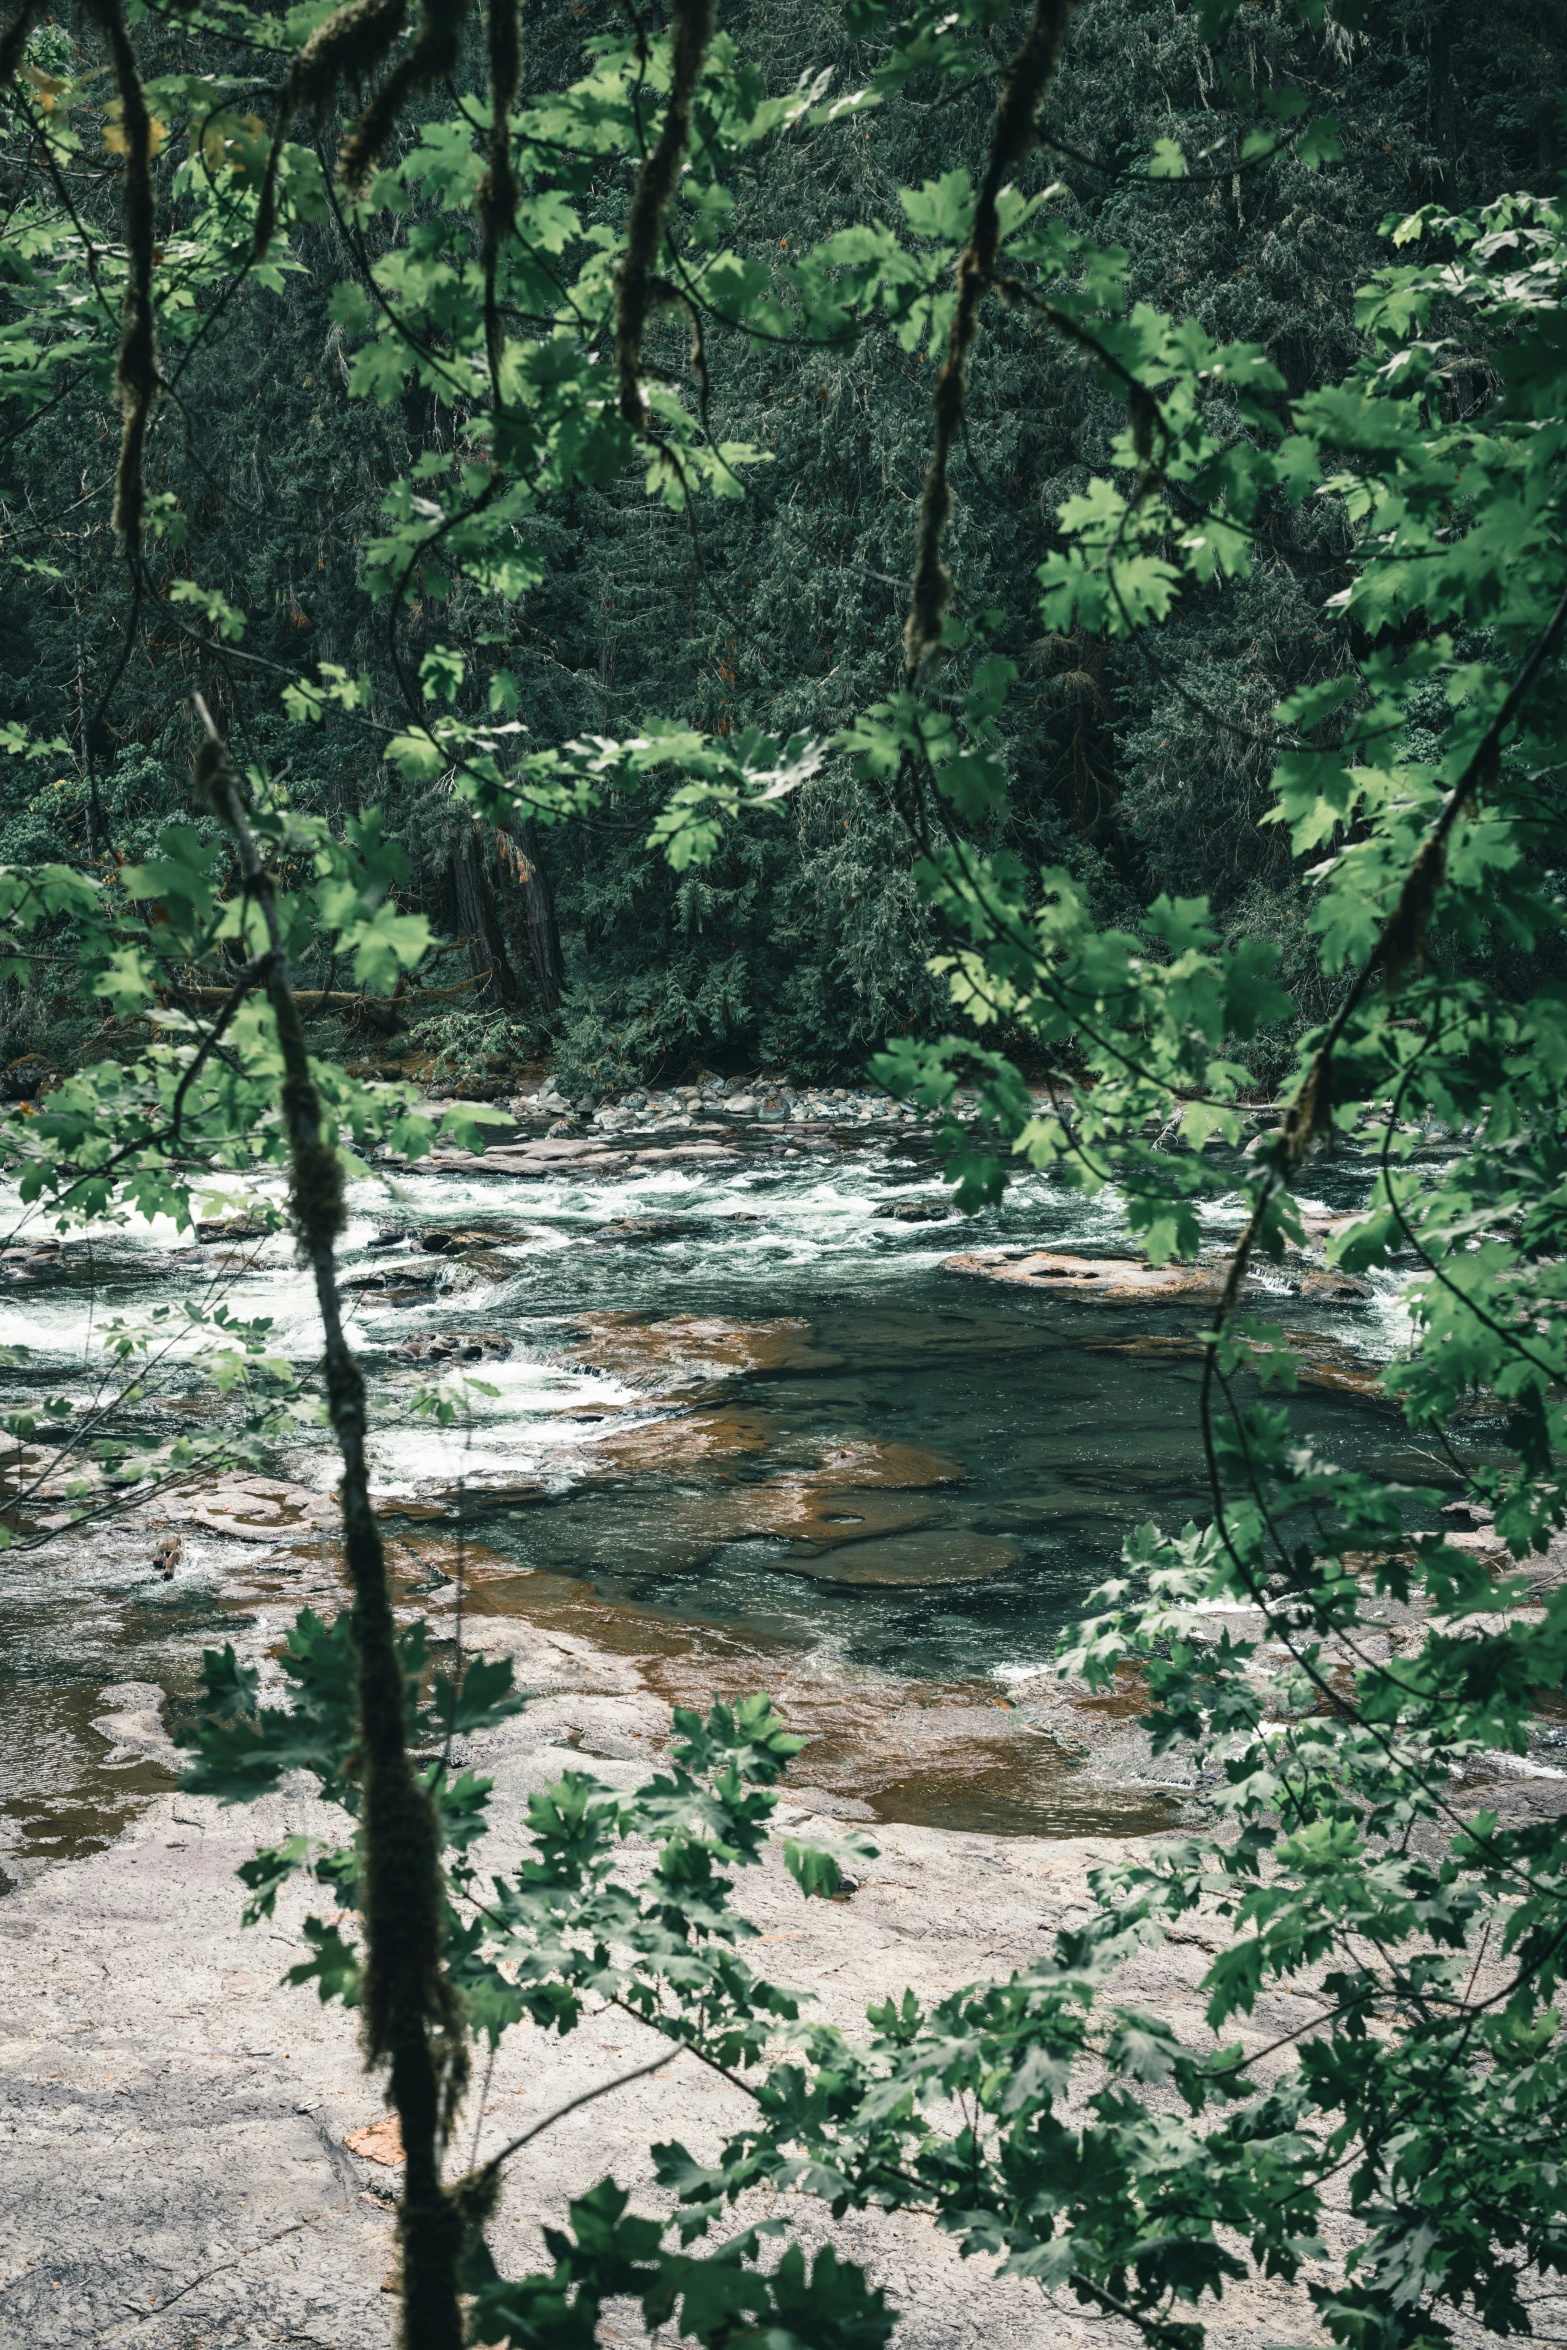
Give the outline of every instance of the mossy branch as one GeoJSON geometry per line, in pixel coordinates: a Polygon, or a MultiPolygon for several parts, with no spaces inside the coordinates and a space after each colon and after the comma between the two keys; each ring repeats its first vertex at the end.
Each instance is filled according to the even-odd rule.
{"type": "Polygon", "coordinates": [[[616,356],[622,418],[637,434],[645,433],[650,419],[640,384],[642,345],[649,316],[673,290],[664,287],[655,266],[664,219],[688,150],[694,100],[715,26],[714,0],[676,0],[671,27],[672,67],[670,95],[659,137],[639,172],[627,226],[627,250],[619,268],[617,286],[616,356]]]}
{"type": "Polygon", "coordinates": [[[91,13],[108,46],[120,106],[126,163],[123,212],[127,254],[127,277],[116,383],[123,419],[112,524],[133,564],[140,557],[145,509],[145,450],[158,383],[155,312],[152,287],[155,241],[155,200],[153,170],[153,124],[120,0],[91,0],[91,13]]]}
{"type": "Polygon", "coordinates": [[[339,171],[349,192],[359,193],[390,143],[406,103],[455,71],[460,59],[462,35],[468,12],[468,0],[424,0],[414,45],[371,99],[342,150],[339,171]]]}
{"type": "Polygon", "coordinates": [[[932,396],[936,431],[922,496],[909,612],[905,628],[905,654],[910,675],[939,643],[952,583],[942,559],[942,546],[951,511],[948,464],[963,417],[968,354],[977,333],[980,308],[995,279],[1000,246],[999,197],[1035,142],[1037,113],[1052,80],[1068,28],[1073,0],[1035,0],[1027,32],[1013,59],[997,107],[986,166],[978,194],[972,231],[956,263],[957,301],[945,355],[932,396]]]}
{"type": "Polygon", "coordinates": [[[254,236],[254,259],[264,258],[275,229],[277,172],[286,135],[298,113],[304,113],[319,125],[325,123],[343,79],[364,79],[379,65],[403,31],[407,15],[407,0],[350,0],[311,35],[294,60],[281,95],[277,122],[260,193],[254,236]]]}
{"type": "Polygon", "coordinates": [[[407,1751],[404,1688],[384,1552],[368,1489],[366,1396],[362,1374],[345,1336],[334,1249],[344,1218],[341,1168],[311,1070],[273,885],[248,820],[248,794],[200,696],[195,704],[207,732],[193,774],[196,796],[218,816],[234,839],[245,894],[261,915],[268,942],[265,983],[283,1062],[282,1103],[288,1140],[292,1223],[314,1279],[323,1332],[329,1414],[344,1466],[340,1486],[345,1560],[352,1592],[363,1778],[361,1906],[365,1928],[364,2041],[367,2063],[388,2065],[390,2099],[399,2117],[406,2168],[400,2221],[404,2350],[462,2350],[456,2272],[462,2238],[462,2215],[440,2179],[444,2139],[467,2076],[457,2001],[440,1965],[443,1895],[437,1816],[407,1751]]]}
{"type": "Polygon", "coordinates": [[[485,17],[491,119],[488,142],[488,166],[477,196],[483,227],[484,316],[487,362],[491,380],[493,410],[498,420],[503,406],[500,371],[503,346],[503,332],[497,289],[500,252],[505,238],[514,232],[519,191],[511,159],[510,113],[521,81],[521,50],[518,0],[491,0],[485,17]]]}

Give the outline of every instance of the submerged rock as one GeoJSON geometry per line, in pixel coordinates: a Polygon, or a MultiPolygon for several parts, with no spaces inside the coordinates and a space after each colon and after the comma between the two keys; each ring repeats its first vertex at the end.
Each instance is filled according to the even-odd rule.
{"type": "Polygon", "coordinates": [[[92,1727],[111,1743],[110,1762],[150,1756],[170,1764],[178,1761],[177,1750],[161,1718],[166,1695],[161,1685],[134,1681],[108,1685],[99,1692],[106,1711],[93,1719],[92,1727]]]}
{"type": "Polygon", "coordinates": [[[749,1490],[749,1497],[756,1511],[758,1531],[784,1536],[826,1550],[928,1526],[935,1514],[932,1504],[911,1494],[880,1488],[839,1487],[830,1481],[782,1478],[749,1490]]]}
{"type": "MultiPolygon", "coordinates": [[[[970,1251],[942,1260],[941,1270],[1019,1285],[1047,1294],[1089,1298],[1109,1304],[1176,1302],[1204,1305],[1218,1304],[1223,1294],[1229,1262],[1154,1266],[1135,1258],[1077,1256],[1048,1251],[1025,1252],[970,1251]]],[[[1245,1284],[1245,1295],[1253,1298],[1284,1294],[1320,1302],[1351,1302],[1373,1294],[1367,1283],[1340,1273],[1291,1268],[1269,1280],[1254,1274],[1245,1284]]]]}
{"type": "MultiPolygon", "coordinates": [[[[1297,1376],[1300,1386],[1385,1399],[1379,1364],[1311,1333],[1285,1331],[1285,1341],[1297,1355],[1297,1376]]],[[[1126,1340],[1093,1340],[1086,1342],[1084,1352],[1135,1357],[1201,1360],[1206,1352],[1200,1340],[1166,1335],[1143,1334],[1126,1340]]]]}
{"type": "Polygon", "coordinates": [[[752,1413],[695,1412],[648,1422],[618,1430],[590,1448],[591,1461],[624,1470],[673,1469],[764,1453],[776,1434],[776,1422],[764,1415],[752,1413]]]}
{"type": "Polygon", "coordinates": [[[580,1316],[576,1326],[581,1335],[573,1351],[582,1359],[630,1376],[658,1375],[671,1386],[755,1372],[825,1371],[840,1368],[842,1358],[814,1347],[801,1334],[810,1328],[802,1317],[785,1317],[759,1322],[739,1322],[712,1316],[681,1315],[651,1322],[633,1313],[601,1312],[580,1316]]]}
{"type": "Polygon", "coordinates": [[[644,1216],[614,1219],[594,1233],[593,1239],[599,1245],[637,1245],[695,1236],[696,1227],[689,1219],[667,1216],[644,1216]]]}
{"type": "Polygon", "coordinates": [[[783,1571],[846,1587],[907,1588],[963,1584],[984,1580],[1013,1566],[1020,1555],[1014,1542],[960,1528],[930,1528],[894,1536],[855,1542],[846,1548],[813,1554],[792,1553],[774,1562],[783,1571]]]}
{"type": "Polygon", "coordinates": [[[815,1485],[918,1489],[961,1481],[967,1474],[964,1464],[949,1454],[905,1443],[851,1442],[830,1453],[813,1475],[815,1485]]]}

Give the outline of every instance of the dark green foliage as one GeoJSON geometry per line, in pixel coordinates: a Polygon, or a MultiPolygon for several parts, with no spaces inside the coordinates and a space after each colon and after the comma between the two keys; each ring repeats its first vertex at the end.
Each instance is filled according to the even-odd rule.
{"type": "MultiPolygon", "coordinates": [[[[1299,30],[1223,0],[1165,19],[1131,3],[1084,11],[1044,136],[1084,185],[1046,191],[1014,132],[1057,43],[1053,10],[857,0],[840,15],[747,23],[770,77],[810,39],[870,78],[836,104],[809,78],[779,98],[693,3],[669,48],[604,32],[590,84],[550,78],[514,124],[515,231],[496,228],[492,125],[403,105],[460,21],[432,8],[369,104],[404,140],[346,225],[308,153],[273,143],[289,236],[341,235],[357,272],[326,298],[385,468],[348,599],[356,641],[283,684],[306,808],[257,762],[242,777],[198,695],[208,824],[167,823],[137,866],[103,857],[96,738],[138,652],[195,646],[207,684],[240,714],[238,537],[209,512],[188,579],[133,559],[128,627],[91,711],[76,657],[86,856],[0,872],[7,979],[50,957],[59,989],[131,1017],[188,990],[211,1016],[125,1060],[103,1056],[4,1120],[24,1196],[67,1221],[125,1205],[189,1215],[200,1172],[282,1163],[320,1305],[352,1615],[295,1626],[292,1710],[267,1709],[231,1655],[212,1660],[203,1783],[242,1798],[302,1761],[356,1822],[351,1845],[275,1847],[245,1873],[258,1912],[305,1866],[335,1895],[294,1978],[357,2004],[404,2129],[403,2318],[412,2350],[456,2350],[465,2284],[485,2332],[586,2350],[616,2294],[703,2339],[876,2344],[890,2313],[832,2257],[757,2273],[757,2229],[703,2256],[688,2250],[753,2189],[930,2213],[963,2247],[1183,2350],[1232,2279],[1300,2276],[1332,2197],[1346,2197],[1351,2248],[1309,2292],[1345,2350],[1427,2350],[1460,2322],[1516,2333],[1567,2250],[1560,2167],[1567,1850],[1558,1818],[1474,1810],[1459,1774],[1523,1750],[1539,1698],[1567,1687],[1567,1599],[1428,1531],[1434,1495],[1322,1458],[1246,1380],[1293,1385],[1290,1336],[1245,1312],[1248,1272],[1304,1240],[1294,1189],[1318,1148],[1357,1137],[1373,1189],[1334,1249],[1367,1267],[1406,1249],[1411,1343],[1386,1387],[1438,1442],[1478,1402],[1496,1437],[1465,1478],[1518,1563],[1567,1525],[1567,1068],[1559,788],[1567,710],[1567,225],[1528,188],[1456,212],[1458,72],[1474,95],[1469,149],[1510,159],[1518,55],[1409,9],[1303,4],[1299,30]],[[1060,1661],[1095,1686],[1140,1668],[1154,1746],[1189,1745],[1210,1818],[1095,1885],[1095,1912],[1007,1981],[878,2004],[857,2036],[819,2024],[749,1964],[732,1872],[759,1859],[792,1740],[763,1699],[678,1718],[667,1770],[625,1795],[574,1772],[531,1802],[529,1856],[480,1890],[484,1780],[448,1774],[451,1738],[510,1710],[504,1668],[423,1695],[421,1639],[398,1633],[366,1480],[364,1393],[337,1296],[338,1133],[428,1146],[430,1121],[306,1054],[290,972],[306,956],[388,992],[431,945],[399,832],[452,899],[498,1008],[518,992],[488,850],[515,876],[539,827],[574,927],[576,1066],[623,1066],[793,1034],[788,1059],[845,1049],[844,1006],[889,1031],[879,1073],[936,1111],[960,1202],[997,1198],[1017,1160],[1091,1193],[1113,1183],[1152,1260],[1197,1253],[1205,1214],[1243,1205],[1197,1388],[1213,1508],[1204,1527],[1142,1529],[1060,1661]],[[442,2170],[473,2031],[573,2026],[602,2003],[724,2073],[753,2109],[711,2165],[660,2147],[673,2225],[635,2219],[612,2181],[579,2200],[547,2274],[505,2284],[482,2247],[499,2163],[454,2182],[442,2170]],[[1204,2035],[1112,2001],[1113,1970],[1196,1909],[1225,1922],[1204,2035]],[[1221,2036],[1265,1991],[1307,1975],[1316,2012],[1258,2057],[1221,2036]],[[393,808],[319,805],[344,741],[387,751],[393,808]],[[623,230],[662,215],[671,292],[638,276],[623,230]],[[1188,853],[1175,839],[1218,734],[1235,743],[1188,853]],[[904,606],[893,549],[924,499],[919,589],[904,606]],[[894,952],[917,904],[938,950],[916,982],[894,952]],[[1276,1129],[1251,1117],[1258,1063],[1290,1072],[1276,1129]],[[1383,1601],[1421,1610],[1411,1641],[1371,1648],[1383,1601]],[[1352,304],[1309,283],[1321,256],[1362,276],[1352,304]],[[1451,1138],[1437,1172],[1411,1165],[1423,1122],[1451,1138]],[[918,989],[936,980],[953,1025],[934,1037],[918,989]],[[604,657],[604,615],[625,592],[618,668],[604,657]]],[[[46,195],[21,206],[25,265],[0,359],[39,427],[110,393],[120,326],[145,296],[145,254],[85,253],[46,195]]],[[[242,287],[281,299],[283,262],[233,274],[256,221],[260,135],[220,107],[159,197],[183,238],[192,302],[158,291],[167,389],[242,287]]],[[[85,85],[38,68],[52,163],[80,155],[85,85]]],[[[46,701],[4,733],[25,769],[61,759],[46,701]]],[[[838,1854],[785,1849],[805,1895],[842,1887],[838,1854]]],[[[145,75],[171,113],[221,94],[200,77],[145,75]]],[[[1560,29],[1523,9],[1500,20],[1550,62],[1560,29]]],[[[192,520],[159,488],[145,504],[171,551],[192,520]]],[[[129,118],[128,179],[152,159],[129,118]]]]}
{"type": "MultiPolygon", "coordinates": [[[[188,534],[178,564],[248,617],[242,651],[296,670],[325,659],[369,676],[368,714],[395,729],[410,717],[402,685],[433,642],[464,642],[513,671],[533,740],[632,731],[646,714],[676,708],[707,729],[832,727],[896,681],[938,351],[878,336],[816,350],[757,344],[707,325],[713,432],[761,446],[744,502],[686,521],[644,501],[634,478],[581,486],[536,525],[544,575],[484,653],[497,619],[480,598],[410,610],[396,664],[363,576],[386,487],[421,452],[449,451],[458,419],[424,384],[381,406],[347,391],[364,280],[327,214],[291,228],[296,267],[229,311],[159,412],[149,457],[154,491],[174,498],[188,534]]],[[[1047,112],[1049,148],[1022,167],[1023,186],[1064,177],[1068,224],[1127,249],[1132,294],[1174,303],[1215,335],[1262,341],[1294,394],[1343,372],[1358,347],[1351,295],[1376,262],[1378,221],[1434,196],[1461,203],[1509,184],[1548,184],[1558,167],[1564,33],[1555,12],[1520,0],[1485,15],[1394,0],[1359,34],[1310,32],[1280,12],[1209,53],[1192,19],[1135,0],[1097,0],[1077,13],[1047,112]],[[1338,122],[1343,156],[1311,171],[1290,151],[1234,177],[1223,168],[1273,93],[1295,88],[1338,122]],[[1158,137],[1179,139],[1200,179],[1141,178],[1158,137]]],[[[1341,669],[1353,632],[1321,606],[1346,577],[1344,527],[1331,506],[1270,514],[1267,558],[1239,590],[1189,595],[1156,646],[1042,642],[1028,619],[1032,570],[1054,541],[1054,509],[1108,452],[1118,410],[1035,320],[991,306],[952,476],[957,498],[947,557],[964,613],[1000,607],[1027,685],[1006,722],[1010,842],[1027,858],[1072,866],[1108,914],[1198,890],[1250,934],[1297,935],[1301,894],[1285,837],[1265,828],[1271,707],[1281,693],[1341,669]]],[[[792,819],[731,842],[699,892],[649,854],[634,810],[546,835],[572,986],[559,1033],[573,1084],[714,1064],[854,1069],[891,1034],[932,1026],[931,934],[891,815],[829,776],[792,819]]],[[[208,697],[248,755],[290,761],[294,803],[333,822],[378,798],[415,860],[406,899],[448,937],[467,932],[453,879],[451,802],[386,774],[362,735],[287,727],[264,669],[223,654],[191,607],[171,606],[101,714],[79,678],[103,679],[126,614],[103,502],[81,508],[76,453],[102,379],[37,420],[3,457],[26,560],[53,568],[0,581],[5,716],[71,741],[51,773],[85,777],[91,719],[109,837],[124,849],[116,746],[145,745],[149,821],[178,806],[189,664],[204,637],[208,697]]],[[[883,102],[871,136],[812,131],[767,149],[738,172],[731,236],[742,253],[791,256],[847,221],[895,214],[894,187],[983,159],[986,117],[916,73],[883,102]]],[[[830,68],[835,92],[856,85],[874,54],[830,9],[739,9],[724,20],[774,90],[830,68]]],[[[619,22],[607,0],[579,16],[547,11],[528,28],[523,101],[580,71],[583,42],[619,22]]],[[[648,356],[690,383],[687,320],[655,312],[648,356]]],[[[9,766],[6,808],[19,816],[52,775],[9,766]]],[[[609,176],[594,184],[590,212],[620,218],[609,176]]],[[[532,980],[515,932],[510,956],[525,1011],[532,980]]],[[[495,898],[510,919],[503,874],[490,856],[495,898]]],[[[173,147],[156,164],[166,206],[173,147]]],[[[463,69],[483,79],[473,31],[463,69]]]]}

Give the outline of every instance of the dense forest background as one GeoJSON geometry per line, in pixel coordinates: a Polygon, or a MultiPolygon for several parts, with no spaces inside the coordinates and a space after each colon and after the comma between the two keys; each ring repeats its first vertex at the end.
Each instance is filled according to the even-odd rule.
{"type": "MultiPolygon", "coordinates": [[[[895,812],[833,768],[774,821],[737,829],[712,865],[680,875],[645,847],[646,813],[627,804],[528,838],[559,928],[523,860],[442,786],[401,782],[362,733],[291,725],[277,698],[282,678],[328,660],[370,673],[380,718],[408,716],[358,549],[376,533],[384,490],[422,448],[449,446],[452,418],[416,387],[387,407],[349,395],[344,331],[330,305],[354,258],[332,219],[297,229],[283,290],[236,299],[157,418],[149,474],[188,518],[188,548],[151,561],[200,575],[250,616],[213,685],[238,747],[286,771],[295,804],[342,819],[379,801],[414,863],[411,901],[466,950],[480,986],[455,1000],[459,1016],[511,1059],[550,1049],[573,1085],[764,1065],[815,1079],[856,1069],[888,1037],[950,1023],[895,812]]],[[[1246,7],[1228,49],[1247,69],[1225,75],[1172,0],[1095,0],[1077,15],[1028,181],[1061,180],[1070,225],[1129,250],[1131,293],[1267,347],[1295,394],[1344,374],[1356,354],[1353,291],[1385,255],[1380,224],[1432,199],[1463,207],[1506,187],[1554,188],[1561,173],[1567,17],[1544,0],[1389,7],[1369,35],[1307,31],[1273,4],[1246,7]],[[1274,81],[1294,83],[1340,125],[1343,158],[1314,172],[1286,152],[1259,169],[1166,182],[1145,177],[1152,141],[1173,135],[1195,159],[1274,81]]],[[[1027,861],[1067,864],[1122,923],[1160,892],[1209,896],[1226,932],[1275,939],[1304,1021],[1320,1012],[1286,833],[1263,826],[1279,696],[1341,669],[1353,648],[1327,601],[1346,579],[1347,529],[1334,501],[1274,511],[1250,579],[1184,595],[1170,624],[1144,641],[1038,638],[1027,618],[1060,503],[1107,463],[1120,405],[1025,313],[998,310],[969,399],[949,553],[963,609],[1006,613],[999,641],[1028,681],[1008,715],[1009,843],[1027,861]]],[[[740,502],[701,505],[694,523],[647,499],[637,471],[538,516],[550,574],[494,643],[494,607],[473,596],[408,614],[405,668],[438,638],[517,675],[534,740],[627,733],[657,709],[706,729],[830,730],[895,683],[937,354],[873,333],[849,349],[760,346],[715,334],[708,356],[713,434],[766,448],[740,502]]],[[[0,857],[90,855],[89,769],[116,849],[141,854],[183,798],[194,674],[211,650],[163,619],[141,635],[106,707],[94,710],[124,625],[127,590],[108,523],[117,421],[107,399],[73,391],[0,451],[0,514],[11,564],[0,574],[0,714],[74,746],[47,788],[16,761],[0,770],[0,857]]],[[[801,248],[843,220],[892,214],[896,187],[983,162],[982,115],[917,77],[885,103],[873,137],[803,136],[774,146],[739,194],[732,243],[747,255],[801,248]]],[[[829,70],[842,90],[867,70],[837,10],[779,0],[724,11],[775,90],[829,70]]],[[[524,91],[559,87],[584,69],[585,44],[622,21],[611,0],[526,10],[524,91]]],[[[651,332],[649,354],[691,388],[686,324],[670,313],[651,332]]],[[[6,1009],[5,1060],[37,1046],[48,1007],[15,996],[6,1009]]],[[[213,68],[243,69],[213,40],[213,68]]]]}

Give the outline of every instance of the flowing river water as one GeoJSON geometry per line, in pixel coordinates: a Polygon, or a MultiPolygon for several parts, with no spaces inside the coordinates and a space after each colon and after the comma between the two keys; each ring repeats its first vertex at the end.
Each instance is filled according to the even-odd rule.
{"type": "MultiPolygon", "coordinates": [[[[663,1662],[669,1695],[765,1683],[819,1698],[815,1775],[870,1794],[870,1812],[997,1828],[1139,1827],[1162,1815],[1150,1786],[1075,1801],[1059,1735],[948,1769],[938,1740],[901,1767],[891,1723],[946,1707],[1013,1732],[1040,1690],[1054,1642],[1144,1518],[1176,1526],[1206,1507],[1196,1408],[1202,1304],[1044,1294],[943,1267],[956,1251],[1027,1246],[1105,1254],[1127,1247],[1117,1207],[1029,1177],[980,1218],[959,1219],[919,1143],[878,1139],[802,1150],[759,1139],[708,1162],[675,1157],[524,1181],[476,1168],[374,1175],[354,1184],[343,1258],[362,1349],[376,1414],[375,1473],[405,1592],[463,1571],[470,1612],[522,1614],[663,1662]],[[468,1367],[487,1386],[447,1430],[408,1412],[429,1348],[484,1350],[468,1367]]],[[[97,1729],[107,1685],[156,1683],[180,1709],[197,1683],[201,1649],[254,1628],[257,1608],[299,1597],[302,1554],[330,1578],[330,1450],[307,1438],[273,1464],[293,1493],[272,1536],[262,1498],[249,1525],[195,1508],[172,1576],[154,1565],[155,1525],[115,1524],[0,1560],[0,1863],[91,1850],[170,1775],[97,1729]],[[322,1498],[299,1524],[298,1488],[322,1498]]],[[[285,1236],[200,1248],[168,1226],[123,1225],[33,1264],[4,1298],[0,1337],[27,1352],[6,1375],[13,1396],[89,1393],[107,1324],[221,1288],[234,1312],[271,1316],[277,1349],[308,1365],[317,1349],[312,1295],[285,1236]]],[[[1281,1278],[1278,1319],[1311,1335],[1340,1370],[1290,1404],[1300,1430],[1332,1457],[1419,1473],[1403,1424],[1357,1372],[1387,1358],[1402,1334],[1392,1283],[1340,1304],[1294,1294],[1281,1278]]],[[[1353,1165],[1316,1179],[1323,1215],[1356,1195],[1353,1165]]],[[[1239,1220],[1218,1211],[1215,1247],[1239,1220]]],[[[177,1373],[162,1404],[182,1408],[177,1373]]]]}

